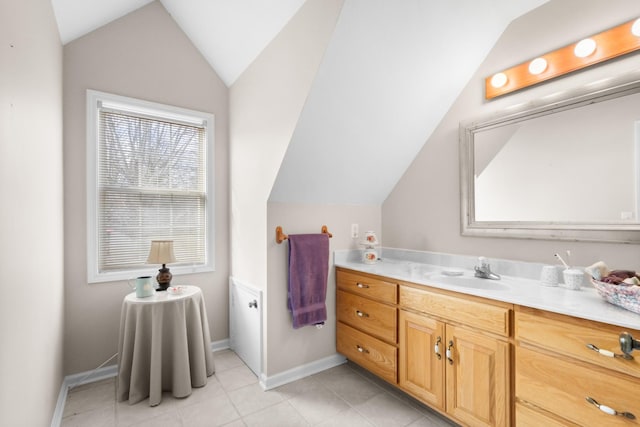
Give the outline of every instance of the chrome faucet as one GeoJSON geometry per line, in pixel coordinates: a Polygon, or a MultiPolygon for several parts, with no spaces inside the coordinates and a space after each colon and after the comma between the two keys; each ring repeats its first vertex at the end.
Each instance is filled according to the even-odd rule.
{"type": "Polygon", "coordinates": [[[480,265],[475,267],[475,277],[496,280],[500,280],[500,275],[492,272],[490,268],[490,265],[485,257],[479,257],[478,261],[480,265]]]}

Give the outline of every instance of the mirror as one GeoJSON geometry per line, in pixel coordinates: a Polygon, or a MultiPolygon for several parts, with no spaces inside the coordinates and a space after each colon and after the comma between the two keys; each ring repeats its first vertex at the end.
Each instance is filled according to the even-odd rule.
{"type": "Polygon", "coordinates": [[[635,76],[588,85],[550,100],[539,100],[484,119],[460,124],[461,208],[461,231],[465,236],[507,237],[640,243],[640,76],[635,76]]]}

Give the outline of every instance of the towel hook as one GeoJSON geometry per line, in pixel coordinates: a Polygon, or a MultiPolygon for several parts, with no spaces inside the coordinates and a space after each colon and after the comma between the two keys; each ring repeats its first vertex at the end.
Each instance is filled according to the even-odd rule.
{"type": "MultiPolygon", "coordinates": [[[[283,241],[288,239],[288,235],[285,234],[281,226],[277,226],[275,230],[276,234],[276,242],[280,245],[283,241]]],[[[332,233],[329,232],[327,226],[323,225],[321,229],[321,233],[323,234],[327,234],[329,238],[333,238],[332,233]]]]}

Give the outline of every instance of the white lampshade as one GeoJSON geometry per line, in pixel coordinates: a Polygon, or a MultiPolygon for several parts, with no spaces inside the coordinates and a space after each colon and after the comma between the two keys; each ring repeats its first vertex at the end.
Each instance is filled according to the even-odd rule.
{"type": "Polygon", "coordinates": [[[151,246],[147,262],[149,264],[166,264],[171,263],[176,261],[173,248],[173,240],[154,240],[151,242],[151,246]]]}

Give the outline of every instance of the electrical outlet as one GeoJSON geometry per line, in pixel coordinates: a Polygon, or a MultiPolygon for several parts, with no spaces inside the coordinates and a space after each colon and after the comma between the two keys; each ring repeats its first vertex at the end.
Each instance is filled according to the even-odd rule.
{"type": "Polygon", "coordinates": [[[359,225],[357,224],[352,224],[351,227],[351,237],[354,238],[358,238],[359,234],[359,225]]]}

